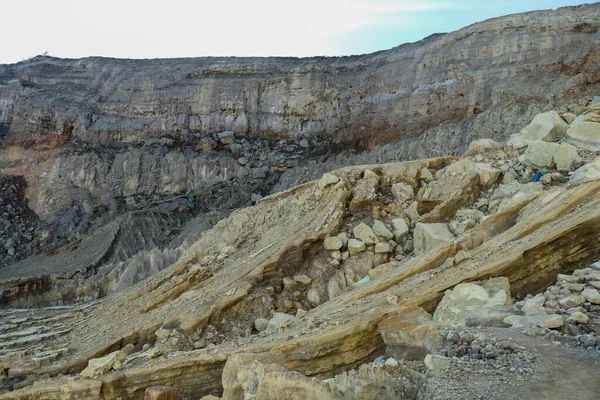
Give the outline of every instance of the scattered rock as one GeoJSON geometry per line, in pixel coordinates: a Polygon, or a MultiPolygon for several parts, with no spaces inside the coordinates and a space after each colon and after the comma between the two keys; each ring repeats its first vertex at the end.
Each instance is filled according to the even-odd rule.
{"type": "Polygon", "coordinates": [[[555,143],[550,143],[539,140],[530,142],[524,154],[524,163],[529,166],[536,168],[552,168],[554,161],[554,156],[561,146],[555,143]]]}
{"type": "Polygon", "coordinates": [[[600,304],[600,293],[597,289],[587,288],[581,292],[581,294],[585,299],[586,300],[593,304],[600,304]]]}
{"type": "Polygon", "coordinates": [[[394,252],[392,246],[388,243],[377,243],[375,246],[375,253],[378,254],[386,254],[394,252]]]}
{"type": "Polygon", "coordinates": [[[557,151],[554,155],[554,163],[556,164],[556,168],[559,170],[571,171],[574,164],[580,162],[582,158],[578,155],[578,151],[576,147],[567,143],[561,143],[557,151]]]}
{"type": "Polygon", "coordinates": [[[373,232],[378,236],[388,240],[389,240],[395,237],[394,236],[380,220],[377,220],[373,223],[372,228],[373,232]]]}
{"type": "Polygon", "coordinates": [[[378,238],[370,227],[364,223],[362,223],[353,228],[353,232],[355,237],[363,242],[368,245],[371,245],[379,242],[378,238]]]}
{"type": "Polygon", "coordinates": [[[394,239],[399,243],[404,239],[409,231],[409,228],[404,219],[400,218],[392,219],[391,223],[393,231],[394,239]]]}
{"type": "Polygon", "coordinates": [[[392,185],[391,189],[392,193],[396,200],[400,202],[414,198],[414,191],[412,187],[402,182],[400,182],[392,185]]]}
{"type": "Polygon", "coordinates": [[[593,151],[600,151],[600,123],[594,122],[582,122],[580,123],[574,124],[568,129],[567,134],[566,141],[578,147],[587,149],[593,151]]]}
{"type": "Polygon", "coordinates": [[[464,154],[464,156],[472,156],[478,154],[482,154],[488,151],[493,150],[500,149],[504,146],[500,143],[490,139],[482,138],[484,139],[479,139],[472,141],[469,145],[467,150],[464,154]]]}
{"type": "Polygon", "coordinates": [[[297,319],[292,315],[279,312],[276,312],[272,318],[268,322],[266,330],[270,331],[279,329],[288,325],[297,319]]]}
{"type": "Polygon", "coordinates": [[[351,255],[366,251],[366,247],[365,243],[359,240],[355,239],[350,239],[347,246],[350,254],[351,255]]]}
{"type": "Polygon", "coordinates": [[[318,184],[319,188],[323,189],[330,185],[338,183],[341,180],[337,176],[330,173],[324,173],[318,184]]]}
{"type": "Polygon", "coordinates": [[[324,246],[325,250],[329,251],[333,251],[341,249],[343,247],[343,243],[340,237],[336,236],[332,237],[329,237],[325,238],[324,242],[324,246]]]}
{"type": "Polygon", "coordinates": [[[442,223],[435,223],[429,224],[421,223],[417,223],[414,233],[414,250],[416,254],[420,254],[427,253],[440,247],[450,242],[454,239],[454,235],[450,231],[447,225],[442,223]]]}
{"type": "Polygon", "coordinates": [[[577,311],[578,312],[573,312],[567,319],[568,324],[569,323],[578,324],[585,324],[588,322],[589,318],[585,313],[577,311]]]}
{"type": "Polygon", "coordinates": [[[597,180],[600,180],[600,157],[598,157],[591,162],[577,169],[573,174],[570,179],[571,183],[580,183],[597,180]]]}
{"type": "Polygon", "coordinates": [[[521,310],[524,315],[529,315],[536,314],[543,306],[546,299],[543,294],[539,294],[534,297],[530,299],[526,300],[521,310]]]}
{"type": "Polygon", "coordinates": [[[113,366],[117,361],[122,362],[127,356],[124,352],[119,350],[111,353],[104,357],[88,360],[88,366],[79,374],[84,377],[95,377],[110,371],[113,366]]]}
{"type": "Polygon", "coordinates": [[[524,139],[531,141],[541,141],[552,142],[564,137],[568,129],[568,125],[559,115],[556,111],[547,111],[549,112],[542,113],[535,116],[531,123],[521,130],[524,139]]]}

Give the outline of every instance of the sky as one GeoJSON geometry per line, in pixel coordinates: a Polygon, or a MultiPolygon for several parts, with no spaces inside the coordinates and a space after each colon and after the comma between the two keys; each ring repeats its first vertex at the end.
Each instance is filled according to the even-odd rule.
{"type": "Polygon", "coordinates": [[[46,52],[51,56],[66,58],[97,56],[125,58],[160,58],[214,56],[310,56],[362,54],[387,49],[404,43],[417,41],[433,33],[448,32],[492,17],[538,9],[546,9],[586,3],[591,1],[549,0],[428,0],[415,1],[397,0],[148,0],[3,0],[0,9],[3,37],[0,49],[0,64],[17,62],[46,52]]]}

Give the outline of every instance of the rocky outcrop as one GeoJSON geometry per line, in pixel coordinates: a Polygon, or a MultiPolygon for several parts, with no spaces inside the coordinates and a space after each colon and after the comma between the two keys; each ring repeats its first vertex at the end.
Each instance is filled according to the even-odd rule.
{"type": "MultiPolygon", "coordinates": [[[[0,66],[0,170],[28,176],[30,207],[45,218],[74,200],[84,204],[103,202],[108,197],[153,193],[181,193],[198,185],[227,179],[237,174],[245,163],[236,163],[239,157],[251,163],[242,174],[253,168],[277,169],[290,167],[282,159],[252,160],[252,139],[289,139],[308,154],[317,143],[360,144],[367,147],[402,140],[402,144],[392,146],[396,157],[414,158],[463,149],[473,137],[505,138],[522,128],[536,112],[555,105],[574,103],[597,87],[599,76],[597,25],[600,7],[596,4],[513,15],[486,21],[449,34],[439,35],[370,55],[336,58],[214,58],[163,60],[124,60],[93,58],[74,60],[39,57],[18,64],[0,66]],[[218,137],[222,131],[232,132],[236,139],[218,137]],[[221,149],[234,156],[226,156],[217,150],[221,149]]],[[[383,147],[370,157],[386,158],[388,151],[383,147]]]]}

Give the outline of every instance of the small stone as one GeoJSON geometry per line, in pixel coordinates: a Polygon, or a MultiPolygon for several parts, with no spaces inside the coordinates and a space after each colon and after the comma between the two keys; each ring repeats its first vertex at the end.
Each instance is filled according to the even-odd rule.
{"type": "Polygon", "coordinates": [[[424,167],[421,171],[420,175],[420,179],[427,183],[428,183],[434,180],[433,174],[431,173],[429,169],[425,168],[424,167]]]}
{"type": "Polygon", "coordinates": [[[279,328],[284,327],[295,321],[295,317],[293,315],[277,312],[276,312],[273,317],[268,321],[267,330],[272,331],[270,330],[275,330],[279,328]]]}
{"type": "Polygon", "coordinates": [[[396,305],[398,302],[398,297],[396,296],[388,296],[386,299],[387,304],[390,305],[396,305]]]}
{"type": "Polygon", "coordinates": [[[252,202],[256,202],[262,199],[263,198],[262,195],[256,193],[252,193],[251,196],[251,200],[252,202]]]}
{"type": "Polygon", "coordinates": [[[282,282],[285,290],[292,292],[296,289],[297,285],[297,282],[294,280],[287,277],[285,277],[282,282]]]}
{"type": "Polygon", "coordinates": [[[437,355],[427,354],[424,360],[425,365],[429,371],[435,372],[439,372],[446,369],[450,366],[450,358],[444,357],[437,355]]]}
{"type": "Polygon", "coordinates": [[[378,254],[386,254],[394,252],[392,246],[388,243],[377,243],[375,246],[375,253],[378,254]]]}
{"type": "Polygon", "coordinates": [[[454,239],[454,235],[450,231],[447,225],[442,223],[432,223],[428,224],[422,223],[417,223],[414,233],[415,251],[416,254],[421,254],[430,252],[450,242],[454,239]]]}
{"type": "Polygon", "coordinates": [[[405,238],[409,231],[409,228],[404,219],[400,218],[398,218],[391,221],[392,229],[393,229],[394,239],[398,242],[400,242],[405,238]]]}
{"type": "Polygon", "coordinates": [[[332,251],[338,250],[342,248],[343,247],[343,243],[341,239],[337,236],[333,236],[335,237],[329,237],[325,238],[324,242],[324,246],[325,250],[332,251]]]}
{"type": "Polygon", "coordinates": [[[302,309],[298,309],[296,313],[296,319],[300,319],[304,317],[307,313],[307,311],[302,309]]]}
{"type": "Polygon", "coordinates": [[[539,294],[534,297],[530,299],[526,300],[521,310],[524,315],[529,315],[536,314],[543,306],[546,299],[543,294],[539,294]]]}
{"type": "Polygon", "coordinates": [[[394,238],[394,236],[380,220],[376,220],[373,224],[372,227],[373,233],[379,237],[380,237],[384,238],[388,240],[394,238]]]}
{"type": "Polygon", "coordinates": [[[366,247],[365,243],[359,240],[355,239],[350,239],[348,242],[348,250],[350,255],[356,254],[362,252],[366,251],[366,247]]]}
{"type": "Polygon", "coordinates": [[[330,173],[324,173],[318,184],[319,188],[323,189],[330,185],[337,183],[341,180],[336,176],[330,173]]]}
{"type": "Polygon", "coordinates": [[[168,353],[169,349],[165,346],[164,345],[160,345],[150,348],[148,351],[148,357],[152,359],[163,355],[168,353]]]}
{"type": "Polygon", "coordinates": [[[577,311],[577,312],[572,313],[567,319],[568,324],[569,323],[580,324],[584,324],[588,322],[589,318],[585,313],[577,311]]]}
{"type": "Polygon", "coordinates": [[[368,245],[376,244],[379,240],[373,231],[367,224],[361,223],[354,228],[353,231],[355,237],[363,242],[368,245]]]}
{"type": "Polygon", "coordinates": [[[587,288],[580,292],[582,296],[588,301],[593,304],[600,304],[600,293],[597,289],[587,288]]]}
{"type": "Polygon", "coordinates": [[[538,326],[544,328],[552,329],[561,327],[564,323],[563,317],[559,315],[550,315],[546,316],[543,316],[543,317],[539,323],[538,321],[538,326]]]}
{"type": "Polygon", "coordinates": [[[385,366],[393,368],[399,366],[398,361],[396,361],[393,357],[392,359],[391,357],[387,359],[384,364],[385,366]]]}
{"type": "Polygon", "coordinates": [[[396,200],[400,202],[414,198],[414,191],[412,187],[402,182],[400,182],[392,185],[391,189],[392,193],[396,200]]]}
{"type": "Polygon", "coordinates": [[[582,304],[586,301],[585,297],[581,295],[568,295],[562,299],[558,300],[559,303],[562,307],[567,309],[570,308],[576,307],[582,304]]]}
{"type": "Polygon", "coordinates": [[[294,280],[302,285],[307,286],[311,284],[312,280],[309,276],[305,275],[295,275],[293,278],[294,280]]]}

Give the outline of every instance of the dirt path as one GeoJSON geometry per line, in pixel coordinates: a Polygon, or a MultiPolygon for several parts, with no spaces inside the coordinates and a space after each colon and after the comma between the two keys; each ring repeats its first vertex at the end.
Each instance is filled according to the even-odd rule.
{"type": "Polygon", "coordinates": [[[588,351],[577,348],[573,348],[555,345],[543,340],[519,335],[515,339],[520,342],[539,357],[536,366],[536,374],[528,382],[517,389],[514,398],[522,400],[548,400],[553,399],[594,400],[600,399],[600,351],[588,351]]]}

